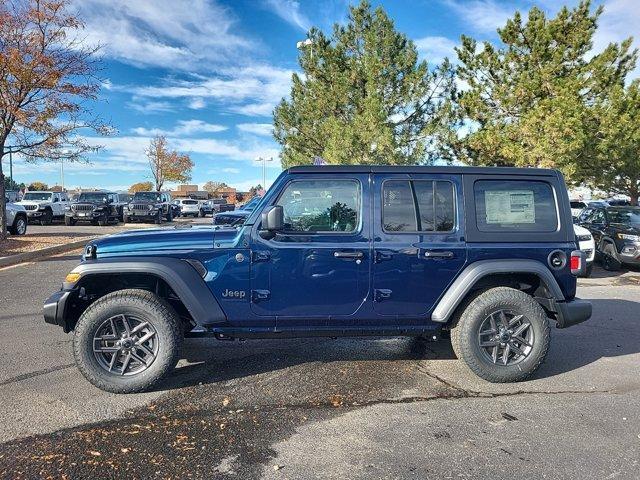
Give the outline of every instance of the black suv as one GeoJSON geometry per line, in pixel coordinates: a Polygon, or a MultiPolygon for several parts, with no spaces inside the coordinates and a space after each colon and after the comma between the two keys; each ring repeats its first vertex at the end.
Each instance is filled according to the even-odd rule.
{"type": "Polygon", "coordinates": [[[596,253],[601,259],[603,268],[614,271],[620,269],[622,265],[640,265],[640,207],[620,206],[603,207],[599,206],[591,206],[582,211],[578,219],[578,223],[589,230],[593,236],[596,248],[596,253]]]}
{"type": "Polygon", "coordinates": [[[122,217],[124,203],[120,201],[119,194],[112,192],[82,192],[76,200],[65,207],[64,217],[66,226],[73,226],[79,221],[87,221],[94,225],[106,226],[109,222],[117,223],[122,217]]]}
{"type": "Polygon", "coordinates": [[[131,201],[124,209],[123,222],[146,221],[152,221],[160,225],[163,219],[170,222],[174,219],[174,210],[171,204],[171,197],[168,193],[162,192],[136,192],[131,201]]]}

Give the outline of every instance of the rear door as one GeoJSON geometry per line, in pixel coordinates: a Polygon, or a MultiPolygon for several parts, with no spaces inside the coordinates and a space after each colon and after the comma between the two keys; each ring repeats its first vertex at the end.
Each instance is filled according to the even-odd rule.
{"type": "Polygon", "coordinates": [[[424,322],[438,299],[464,266],[466,261],[466,250],[463,217],[460,212],[463,203],[461,179],[460,175],[434,174],[398,174],[388,175],[376,174],[374,178],[374,226],[375,230],[374,241],[373,291],[374,311],[381,315],[396,316],[399,323],[424,322]]]}

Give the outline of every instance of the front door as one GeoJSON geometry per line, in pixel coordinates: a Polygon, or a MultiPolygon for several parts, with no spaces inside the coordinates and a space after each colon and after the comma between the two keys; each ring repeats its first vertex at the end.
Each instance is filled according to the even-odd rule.
{"type": "Polygon", "coordinates": [[[463,200],[461,178],[457,175],[435,174],[395,174],[391,175],[375,175],[374,180],[374,202],[381,207],[375,209],[374,220],[375,237],[374,242],[373,291],[374,311],[381,315],[397,317],[398,323],[423,323],[434,307],[436,302],[464,266],[466,259],[463,218],[460,212],[463,200]]]}
{"type": "Polygon", "coordinates": [[[308,326],[317,328],[346,324],[365,302],[369,291],[370,251],[369,218],[364,214],[370,210],[368,175],[356,174],[338,179],[328,179],[326,175],[313,175],[305,174],[293,177],[273,204],[283,206],[285,229],[270,239],[262,238],[256,233],[260,226],[256,224],[253,236],[251,274],[253,313],[262,316],[275,316],[277,328],[308,326]]]}

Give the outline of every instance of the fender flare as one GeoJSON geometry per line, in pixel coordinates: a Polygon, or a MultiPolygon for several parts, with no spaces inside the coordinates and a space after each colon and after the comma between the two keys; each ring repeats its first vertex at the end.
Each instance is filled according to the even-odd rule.
{"type": "Polygon", "coordinates": [[[512,273],[530,273],[538,276],[549,290],[556,301],[564,301],[565,298],[559,285],[549,269],[539,261],[531,260],[482,260],[474,263],[465,268],[447,290],[437,303],[431,316],[433,322],[444,323],[448,321],[455,310],[475,284],[483,278],[491,274],[512,273]]]}
{"type": "MultiPolygon", "coordinates": [[[[170,257],[133,257],[129,259],[120,258],[114,259],[98,259],[83,262],[72,270],[73,273],[80,273],[80,283],[84,278],[99,274],[138,273],[149,274],[160,278],[168,284],[186,307],[195,322],[199,325],[208,326],[226,323],[227,319],[218,302],[200,274],[186,260],[170,257]]],[[[63,290],[71,290],[76,285],[64,283],[63,290]]]]}

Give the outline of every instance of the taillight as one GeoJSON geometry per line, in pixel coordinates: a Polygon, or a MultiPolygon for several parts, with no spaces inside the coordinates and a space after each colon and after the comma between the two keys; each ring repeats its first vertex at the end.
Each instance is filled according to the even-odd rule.
{"type": "Polygon", "coordinates": [[[570,269],[572,274],[577,275],[583,275],[585,271],[586,267],[585,262],[585,253],[579,250],[575,250],[571,252],[570,261],[570,269]]]}

